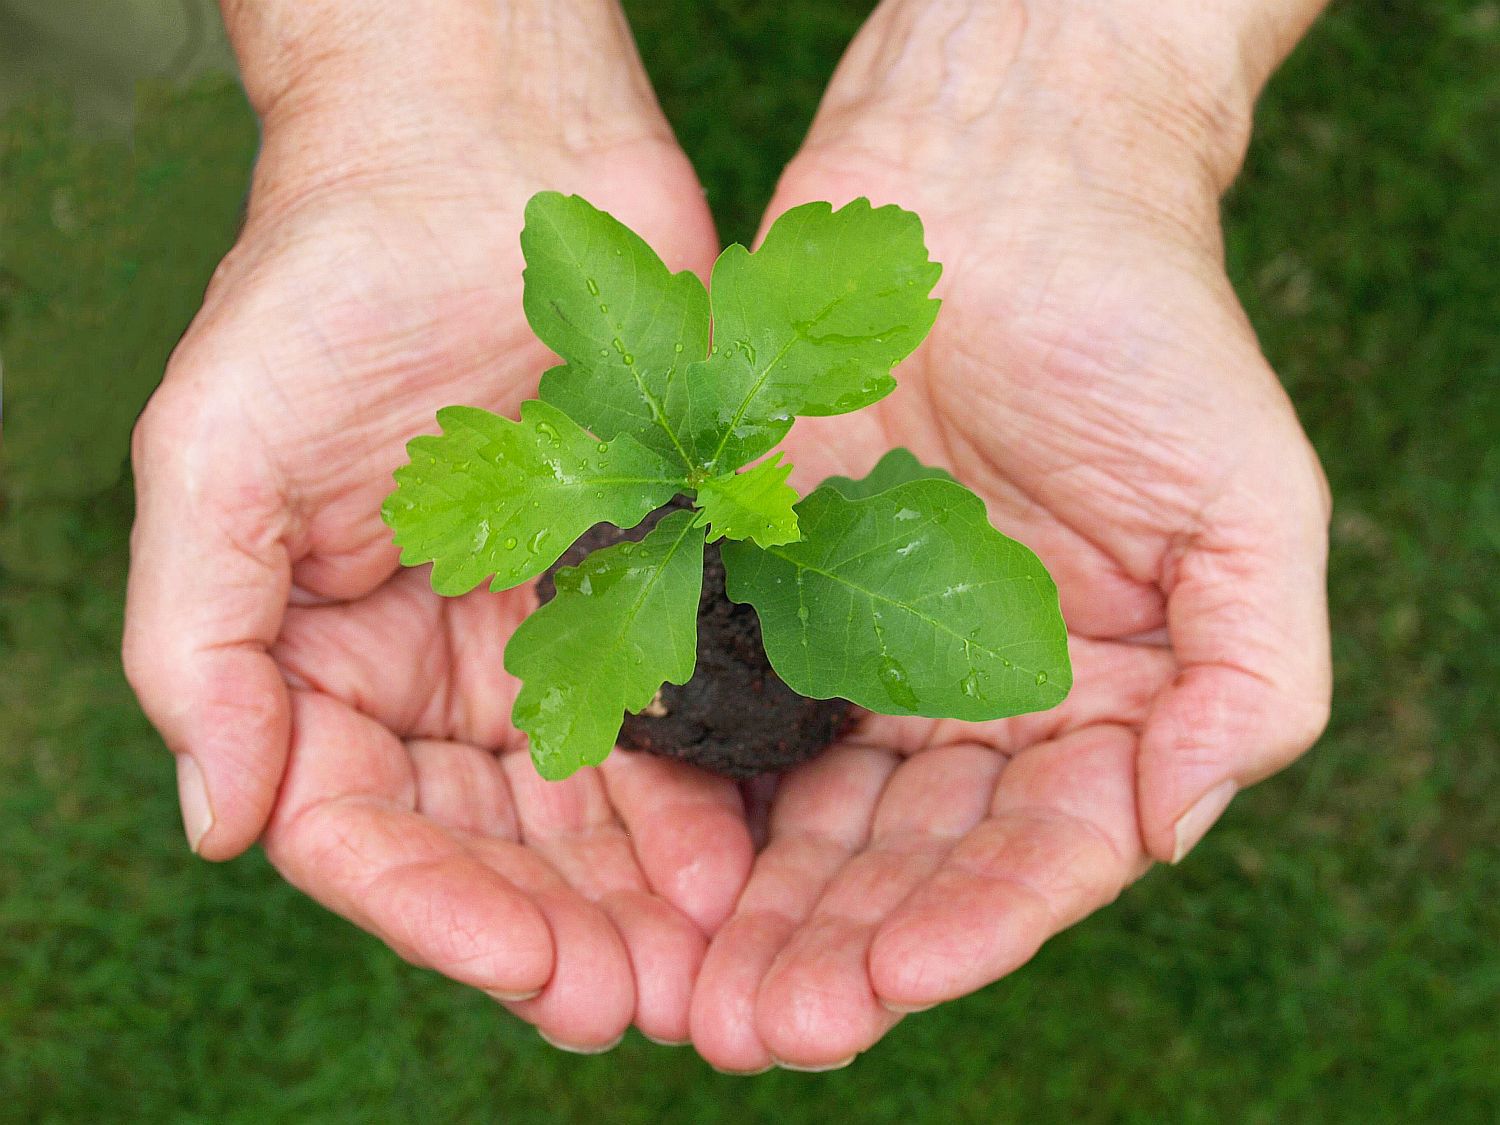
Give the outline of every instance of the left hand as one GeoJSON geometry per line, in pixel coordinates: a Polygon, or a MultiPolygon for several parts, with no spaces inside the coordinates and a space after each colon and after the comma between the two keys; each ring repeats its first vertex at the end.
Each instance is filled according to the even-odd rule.
{"type": "Polygon", "coordinates": [[[786,173],[769,215],[809,199],[895,201],[922,216],[946,301],[930,340],[899,370],[900,390],[858,416],[800,421],[788,443],[802,492],[831,472],[860,474],[896,444],[951,470],[985,499],[995,526],[1036,550],[1058,581],[1075,667],[1075,688],[1055,711],[982,724],[871,717],[845,742],[783,780],[770,810],[769,837],[734,914],[713,939],[694,993],[691,1029],[699,1051],[722,1069],[829,1068],[846,1063],[911,1011],[966,994],[1018,968],[1045,939],[1109,902],[1155,860],[1179,861],[1240,789],[1282,768],[1310,745],[1326,722],[1330,681],[1324,576],[1329,499],[1318,463],[1223,273],[1216,198],[1237,164],[1240,133],[1197,129],[1205,119],[1177,88],[1155,100],[1040,75],[1108,75],[1110,66],[1016,56],[988,91],[948,79],[891,2],[870,21],[837,74],[806,147],[786,173]]]}
{"type": "Polygon", "coordinates": [[[198,855],[225,860],[257,841],[287,879],[415,961],[489,993],[557,1044],[590,1052],[614,1043],[630,1023],[657,1039],[686,1040],[688,1003],[707,934],[729,913],[752,858],[739,795],[730,782],[658,760],[621,756],[557,785],[540,780],[508,715],[517,684],[501,672],[504,643],[535,600],[529,587],[446,600],[431,592],[427,571],[403,570],[378,512],[408,438],[432,427],[434,410],[458,402],[513,414],[549,358],[523,320],[519,238],[526,201],[539,188],[585,191],[650,237],[674,267],[706,269],[718,246],[698,182],[656,107],[622,18],[589,1],[530,0],[527,31],[482,41],[467,24],[504,31],[486,2],[418,6],[257,2],[233,7],[249,87],[265,124],[248,221],[135,432],[137,503],[124,651],[127,674],[176,758],[185,828],[198,855]],[[440,73],[416,74],[413,59],[321,65],[350,44],[353,27],[382,54],[390,43],[440,63],[440,73]],[[279,69],[293,48],[312,52],[287,90],[269,96],[256,47],[279,69]],[[349,18],[322,40],[297,31],[338,8],[349,18]],[[439,35],[424,53],[414,49],[416,32],[439,35]],[[465,70],[451,43],[477,54],[465,70]],[[471,76],[495,69],[489,92],[471,76]]]}

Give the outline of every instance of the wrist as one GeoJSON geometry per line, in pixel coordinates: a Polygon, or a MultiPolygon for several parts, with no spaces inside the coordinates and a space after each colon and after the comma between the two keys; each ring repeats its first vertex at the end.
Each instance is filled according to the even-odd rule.
{"type": "Polygon", "coordinates": [[[1198,163],[1217,196],[1225,190],[1238,171],[1249,143],[1255,102],[1268,79],[1322,6],[1321,0],[1072,0],[1052,10],[1031,36],[1025,58],[1032,80],[1074,111],[1078,134],[1168,163],[1185,159],[1198,163]]]}
{"type": "Polygon", "coordinates": [[[670,138],[616,0],[223,0],[225,18],[252,106],[261,119],[263,139],[256,186],[297,184],[302,189],[428,169],[442,161],[462,166],[525,146],[575,152],[596,151],[656,134],[670,138]]]}
{"type": "Polygon", "coordinates": [[[1019,0],[885,0],[849,49],[821,109],[808,146],[851,144],[874,156],[940,174],[944,168],[960,168],[967,177],[989,153],[1004,160],[1033,159],[1061,177],[1080,176],[1132,195],[1213,208],[1244,158],[1256,96],[1271,72],[1316,12],[1322,0],[1114,0],[1065,0],[1053,5],[1028,5],[1019,0]]]}

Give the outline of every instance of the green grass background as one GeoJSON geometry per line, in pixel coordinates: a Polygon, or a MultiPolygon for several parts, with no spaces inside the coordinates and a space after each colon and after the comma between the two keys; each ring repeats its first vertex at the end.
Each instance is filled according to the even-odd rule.
{"type": "MultiPolygon", "coordinates": [[[[1342,4],[1319,24],[1266,94],[1246,171],[1227,204],[1229,263],[1240,292],[1326,463],[1336,496],[1331,580],[1338,693],[1330,732],[1303,762],[1242,797],[1187,865],[1154,872],[1117,904],[1050,943],[1030,965],[980,994],[906,1021],[846,1072],[718,1077],[687,1049],[659,1049],[632,1035],[611,1055],[585,1060],[557,1053],[484,998],[416,969],[283,885],[258,854],[218,867],[191,860],[177,826],[170,761],[136,708],[116,662],[131,497],[124,462],[129,426],[234,230],[256,137],[238,89],[227,78],[140,89],[132,145],[75,126],[67,92],[14,97],[0,132],[0,332],[7,384],[0,506],[0,1120],[811,1122],[1198,1121],[1302,1122],[1500,1122],[1500,639],[1496,639],[1500,508],[1500,4],[1485,2],[1342,4]]],[[[728,235],[744,238],[811,114],[820,85],[866,8],[864,3],[630,3],[649,66],[728,235]]],[[[25,4],[0,4],[0,34],[25,4]]]]}

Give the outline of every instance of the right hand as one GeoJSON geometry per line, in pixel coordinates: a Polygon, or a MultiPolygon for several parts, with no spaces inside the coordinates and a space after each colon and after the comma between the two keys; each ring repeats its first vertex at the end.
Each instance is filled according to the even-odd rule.
{"type": "Polygon", "coordinates": [[[540,780],[508,715],[518,685],[502,671],[503,644],[535,600],[530,588],[446,600],[430,592],[427,569],[403,571],[378,511],[409,437],[434,430],[436,409],[466,403],[513,415],[550,359],[522,319],[519,237],[525,200],[539,188],[580,191],[642,233],[675,269],[708,270],[718,246],[694,173],[652,103],[601,108],[612,134],[594,145],[572,130],[436,120],[415,131],[419,144],[329,159],[316,115],[269,126],[244,234],[223,263],[134,435],[137,499],[124,652],[129,679],[176,758],[186,829],[196,853],[225,860],[260,839],[273,863],[297,887],[374,933],[408,959],[490,992],[558,1044],[589,1051],[611,1044],[632,1021],[657,1040],[685,1041],[690,993],[707,937],[730,911],[753,855],[735,785],[666,761],[623,753],[560,784],[540,780]]]}
{"type": "Polygon", "coordinates": [[[694,997],[695,1045],[715,1066],[750,1071],[774,1062],[808,1070],[846,1065],[910,1012],[966,994],[1016,969],[1047,939],[1117,896],[1153,860],[1180,861],[1239,790],[1285,766],[1312,743],[1328,717],[1330,680],[1324,568],[1329,497],[1315,456],[1224,275],[1217,199],[1243,153],[1254,87],[1186,40],[1160,46],[1169,21],[1223,18],[1199,5],[1154,5],[1132,23],[1128,3],[1040,9],[976,0],[886,0],[841,62],[808,141],[783,177],[767,218],[814,198],[841,204],[858,195],[915,209],[943,274],[937,291],[945,303],[928,340],[899,370],[896,393],[852,417],[800,419],[786,443],[795,485],[865,471],[892,444],[951,470],[983,499],[994,526],[1034,549],[1056,578],[1077,678],[1055,710],[985,723],[871,717],[825,756],[785,777],[770,806],[768,838],[734,914],[713,938],[694,997]],[[1204,68],[1202,84],[1162,72],[1180,49],[1204,68]],[[1245,99],[1217,105],[1210,91],[1239,86],[1245,99]]]}

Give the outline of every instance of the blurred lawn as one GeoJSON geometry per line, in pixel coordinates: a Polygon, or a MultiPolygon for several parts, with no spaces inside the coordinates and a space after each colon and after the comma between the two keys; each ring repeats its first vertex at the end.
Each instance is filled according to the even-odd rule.
{"type": "MultiPolygon", "coordinates": [[[[255,139],[252,121],[228,80],[141,93],[134,148],[78,136],[65,99],[32,97],[0,126],[0,334],[8,375],[0,506],[0,1120],[822,1121],[836,1114],[869,1122],[1128,1121],[1500,1121],[1500,619],[1500,4],[1368,3],[1335,8],[1279,76],[1265,100],[1247,171],[1228,204],[1229,262],[1240,291],[1322,454],[1337,496],[1332,581],[1338,690],[1331,732],[1305,761],[1243,797],[1182,870],[1154,872],[1118,904],[1054,941],[1025,969],[979,995],[907,1021],[846,1072],[720,1078],[688,1051],[657,1048],[636,1037],[600,1059],[562,1056],[483,998],[413,968],[284,886],[258,854],[216,868],[191,860],[179,834],[170,762],[136,709],[116,665],[131,497],[122,469],[128,429],[234,228],[255,139]]],[[[744,237],[811,113],[818,92],[863,3],[630,3],[645,55],[728,236],[744,237]]]]}

